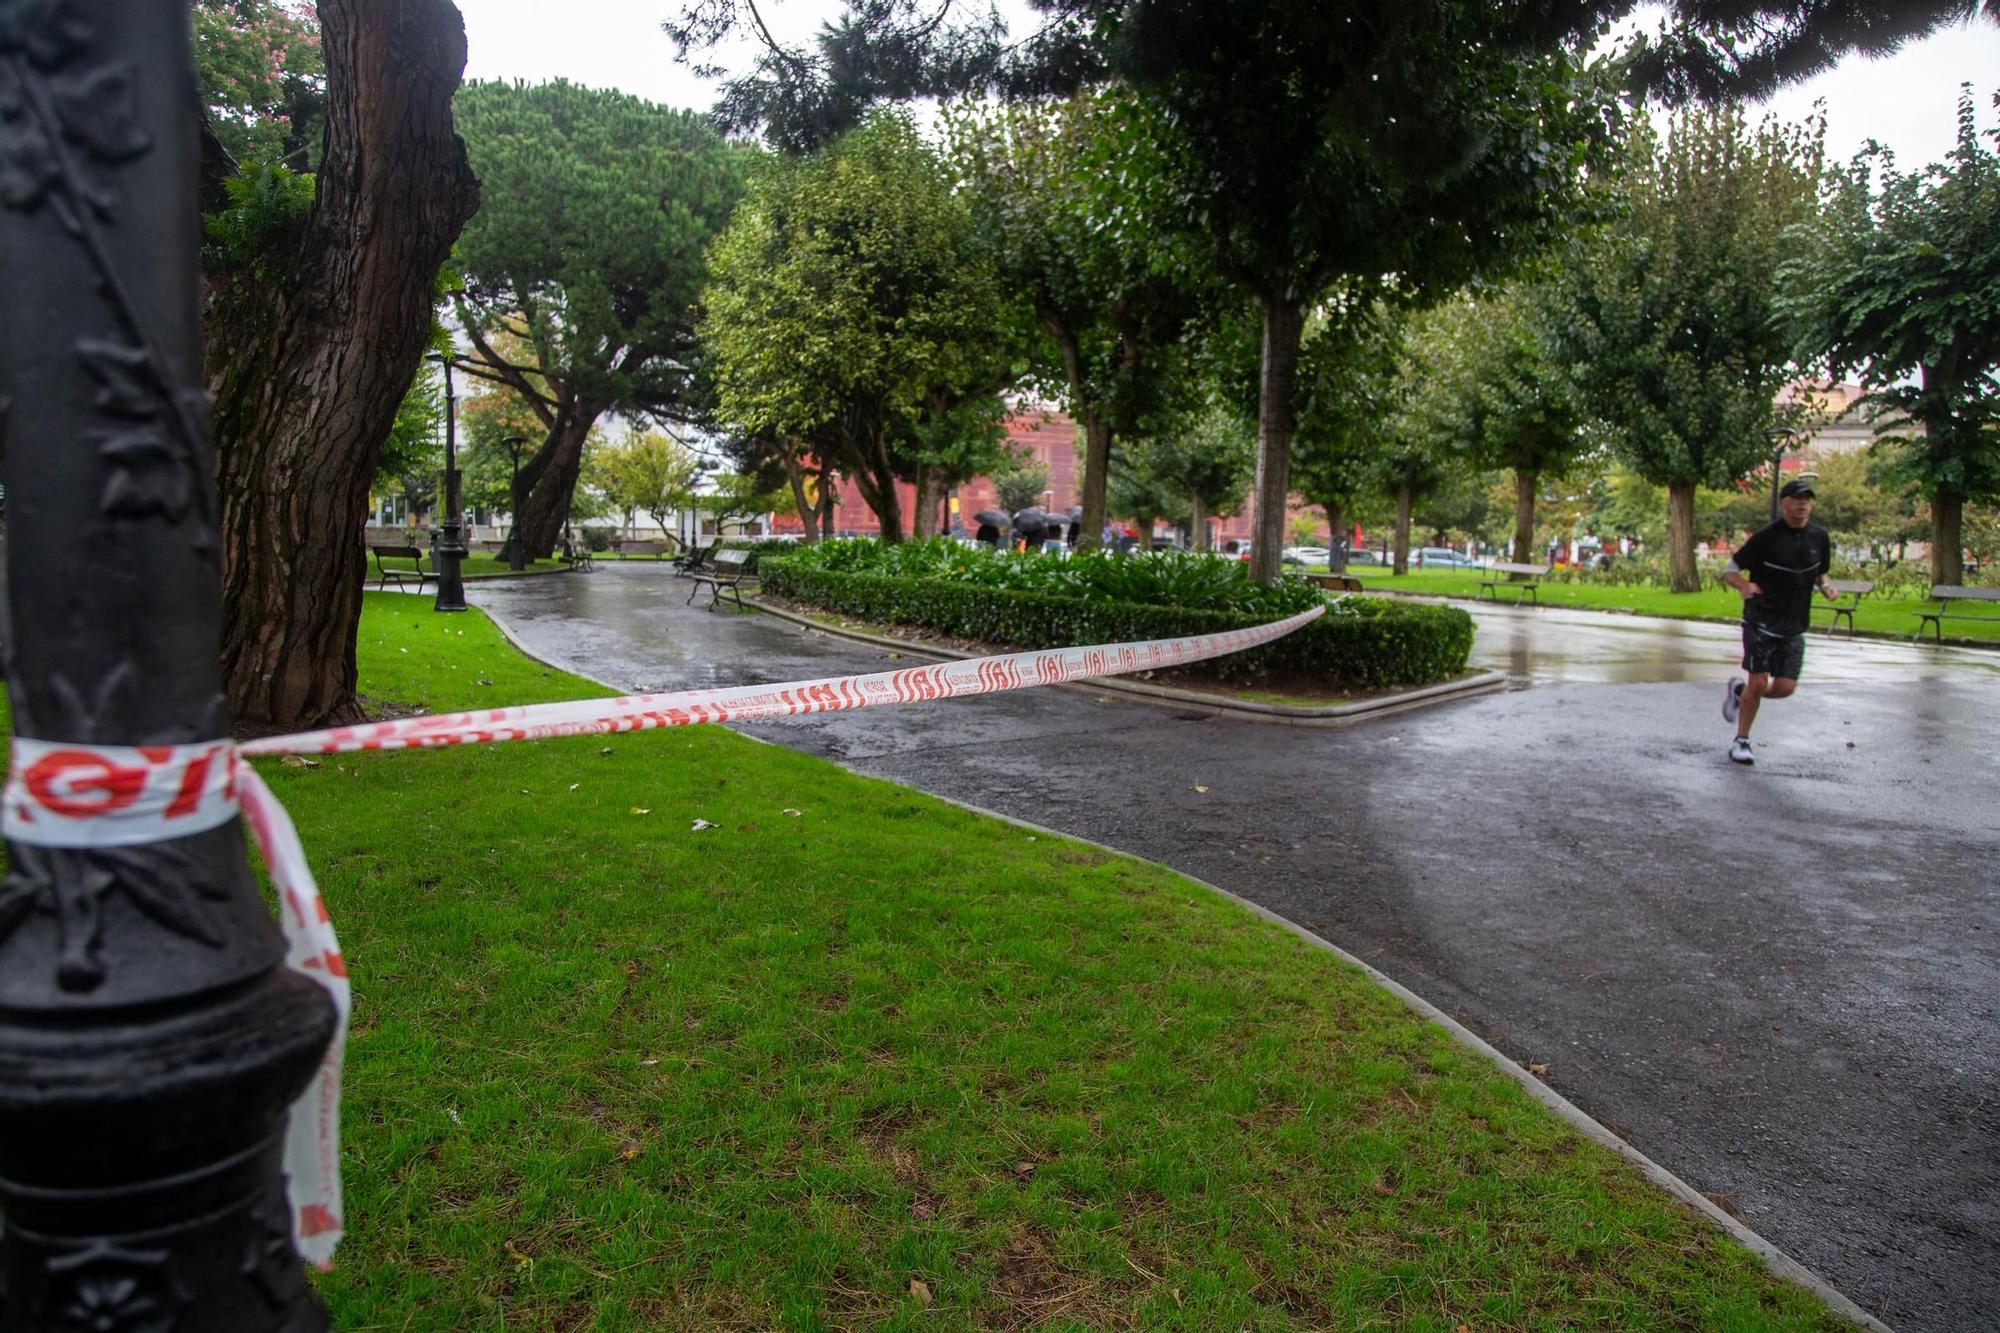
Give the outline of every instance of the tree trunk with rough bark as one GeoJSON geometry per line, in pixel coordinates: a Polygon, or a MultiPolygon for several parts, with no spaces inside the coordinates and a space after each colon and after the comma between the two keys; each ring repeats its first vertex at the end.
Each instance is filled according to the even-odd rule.
{"type": "Polygon", "coordinates": [[[594,403],[565,403],[538,451],[521,465],[520,484],[526,498],[514,498],[513,521],[522,536],[528,559],[548,559],[560,541],[580,473],[584,449],[595,423],[605,409],[594,403]]]}
{"type": "Polygon", "coordinates": [[[1410,544],[1409,539],[1412,515],[1413,499],[1411,488],[1406,484],[1398,486],[1396,493],[1396,512],[1394,538],[1393,574],[1398,576],[1407,575],[1410,544]]]}
{"type": "Polygon", "coordinates": [[[326,149],[311,213],[289,236],[275,239],[261,274],[222,275],[205,329],[222,504],[223,664],[230,712],[243,731],[293,730],[358,719],[355,654],[366,555],[363,522],[380,452],[427,346],[435,274],[478,201],[478,188],[450,115],[467,54],[462,20],[449,0],[406,0],[394,5],[321,0],[319,10],[328,87],[326,149]]]}
{"type": "Polygon", "coordinates": [[[1094,549],[1100,547],[1102,533],[1107,524],[1108,469],[1112,438],[1110,424],[1093,408],[1085,412],[1083,421],[1085,440],[1081,502],[1083,512],[1080,520],[1079,549],[1094,549]]]}
{"type": "Polygon", "coordinates": [[[942,475],[940,469],[930,464],[918,464],[912,515],[912,539],[920,541],[929,538],[937,532],[937,510],[943,499],[942,475]]]}
{"type": "Polygon", "coordinates": [[[1538,476],[1535,472],[1516,468],[1515,532],[1511,559],[1516,563],[1533,563],[1535,530],[1536,495],[1538,487],[1538,476]]]}
{"type": "Polygon", "coordinates": [[[1324,506],[1329,522],[1329,567],[1331,572],[1343,572],[1347,564],[1347,542],[1350,534],[1346,531],[1344,505],[1329,503],[1324,506]]]}
{"type": "Polygon", "coordinates": [[[1696,485],[1692,482],[1673,482],[1668,487],[1669,508],[1667,533],[1670,591],[1676,593],[1698,592],[1702,586],[1694,554],[1694,508],[1696,485]]]}
{"type": "Polygon", "coordinates": [[[1931,499],[1931,579],[1934,584],[1959,585],[1964,584],[1963,543],[1963,494],[1955,489],[1941,486],[1931,499]]]}
{"type": "Polygon", "coordinates": [[[1207,552],[1210,547],[1206,508],[1200,496],[1191,496],[1191,513],[1190,524],[1193,549],[1198,552],[1207,552]]]}
{"type": "Polygon", "coordinates": [[[1266,293],[1260,297],[1263,330],[1259,395],[1259,436],[1254,497],[1253,544],[1249,576],[1260,582],[1275,583],[1279,577],[1289,494],[1290,448],[1296,428],[1296,375],[1305,322],[1303,306],[1282,294],[1266,293]]]}

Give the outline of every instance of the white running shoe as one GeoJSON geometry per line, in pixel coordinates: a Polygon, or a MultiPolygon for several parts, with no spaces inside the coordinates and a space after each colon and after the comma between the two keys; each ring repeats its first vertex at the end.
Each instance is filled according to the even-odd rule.
{"type": "Polygon", "coordinates": [[[1722,715],[1727,722],[1733,723],[1738,719],[1741,693],[1746,683],[1743,678],[1733,678],[1726,684],[1725,699],[1722,706],[1722,715]]]}
{"type": "Polygon", "coordinates": [[[1751,743],[1747,737],[1737,736],[1728,752],[1728,756],[1731,761],[1739,764],[1748,765],[1754,764],[1755,761],[1751,743]]]}

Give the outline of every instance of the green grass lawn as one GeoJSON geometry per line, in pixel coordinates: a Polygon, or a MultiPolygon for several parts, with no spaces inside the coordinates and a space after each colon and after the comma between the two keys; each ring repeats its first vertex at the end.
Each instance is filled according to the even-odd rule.
{"type": "MultiPolygon", "coordinates": [[[[1545,605],[1628,611],[1647,615],[1735,622],[1741,618],[1741,597],[1726,586],[1715,583],[1694,594],[1674,594],[1660,587],[1543,582],[1538,596],[1545,605]]],[[[1475,570],[1413,570],[1400,578],[1382,566],[1350,566],[1348,572],[1362,578],[1370,588],[1449,597],[1476,598],[1483,575],[1475,570]]],[[[1936,603],[1928,597],[1895,599],[1870,596],[1862,598],[1854,618],[1856,632],[1908,640],[1917,632],[1917,611],[1934,609],[1936,603]]],[[[2000,619],[1983,622],[1946,619],[1946,637],[1984,643],[2000,641],[2000,619]]],[[[1814,627],[1825,628],[1829,612],[1820,608],[1813,617],[1814,627]]],[[[1502,600],[1511,601],[1517,594],[1502,592],[1502,600]]]]}
{"type": "MultiPolygon", "coordinates": [[[[717,728],[260,765],[298,822],[342,938],[356,993],[344,1121],[349,1237],[320,1287],[342,1330],[1023,1329],[1836,1329],[1832,1316],[1348,967],[1167,870],[1020,829],[717,728]]],[[[549,700],[597,691],[518,656],[481,615],[436,616],[421,599],[369,593],[360,639],[362,688],[371,697],[440,709],[549,700]]]]}

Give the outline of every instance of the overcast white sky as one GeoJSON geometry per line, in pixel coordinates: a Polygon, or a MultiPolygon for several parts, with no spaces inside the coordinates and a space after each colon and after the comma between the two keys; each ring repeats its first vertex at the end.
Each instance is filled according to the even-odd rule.
{"type": "MultiPolygon", "coordinates": [[[[659,24],[679,9],[680,0],[565,0],[557,7],[544,0],[458,0],[469,38],[468,78],[540,81],[561,77],[591,86],[614,87],[664,104],[707,109],[716,91],[678,64],[659,24]]],[[[1958,85],[1971,81],[1980,106],[1982,127],[1996,123],[1990,96],[2000,89],[2000,25],[1977,20],[1970,25],[1944,30],[1888,59],[1869,61],[1852,56],[1832,73],[1775,97],[1771,109],[1790,119],[1804,118],[1817,98],[1827,102],[1829,159],[1843,163],[1872,136],[1893,148],[1905,169],[1942,159],[1953,143],[1958,85]]],[[[837,0],[766,0],[764,11],[786,41],[803,36],[841,8],[837,0]]],[[[1020,36],[1033,16],[1021,0],[1007,0],[999,6],[1020,36]]],[[[748,60],[722,61],[742,69],[748,60]]]]}

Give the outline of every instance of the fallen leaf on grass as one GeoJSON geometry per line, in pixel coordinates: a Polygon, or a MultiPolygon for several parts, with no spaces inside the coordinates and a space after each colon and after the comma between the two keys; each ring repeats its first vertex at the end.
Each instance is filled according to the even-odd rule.
{"type": "Polygon", "coordinates": [[[521,1251],[512,1240],[508,1239],[503,1244],[504,1252],[516,1262],[518,1267],[525,1269],[532,1267],[534,1261],[532,1257],[521,1251]]]}
{"type": "Polygon", "coordinates": [[[600,749],[600,755],[608,756],[612,754],[612,748],[607,746],[600,749]]]}
{"type": "Polygon", "coordinates": [[[913,1278],[910,1282],[909,1291],[921,1305],[928,1306],[932,1304],[934,1299],[928,1285],[920,1279],[913,1278]]]}
{"type": "Polygon", "coordinates": [[[720,826],[704,819],[696,818],[691,825],[691,831],[697,832],[718,827],[720,826]]]}
{"type": "Polygon", "coordinates": [[[581,784],[573,783],[568,786],[569,792],[574,792],[578,790],[581,784]]]}
{"type": "Polygon", "coordinates": [[[298,755],[288,755],[281,758],[281,763],[288,766],[308,768],[316,768],[321,766],[321,761],[311,759],[298,755]]]}
{"type": "Polygon", "coordinates": [[[632,807],[629,812],[634,815],[646,815],[651,813],[651,808],[632,807]]]}
{"type": "Polygon", "coordinates": [[[1036,1169],[1036,1164],[1030,1161],[1020,1161],[1014,1168],[1014,1173],[1017,1177],[1025,1179],[1033,1174],[1036,1169]]]}
{"type": "Polygon", "coordinates": [[[792,817],[801,817],[801,811],[794,808],[785,808],[780,812],[784,815],[792,817]]]}
{"type": "Polygon", "coordinates": [[[621,1150],[620,1157],[627,1162],[635,1160],[641,1155],[643,1150],[638,1144],[628,1143],[621,1150]]]}

